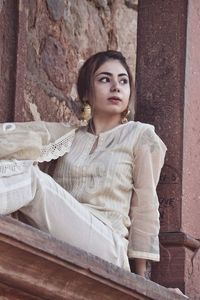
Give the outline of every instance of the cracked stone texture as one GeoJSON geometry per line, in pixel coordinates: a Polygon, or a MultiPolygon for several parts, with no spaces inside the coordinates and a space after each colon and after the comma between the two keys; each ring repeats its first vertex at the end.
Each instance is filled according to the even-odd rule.
{"type": "Polygon", "coordinates": [[[134,75],[135,72],[136,39],[137,21],[137,1],[131,1],[117,0],[113,1],[103,0],[61,0],[57,1],[49,0],[44,1],[38,0],[33,1],[29,1],[27,19],[27,34],[25,42],[27,43],[25,86],[24,96],[25,108],[22,113],[25,120],[36,120],[40,119],[50,121],[71,121],[76,122],[80,114],[80,104],[77,99],[75,86],[78,70],[83,61],[95,52],[110,49],[121,50],[126,57],[134,75]]]}
{"type": "Polygon", "coordinates": [[[46,0],[48,9],[51,16],[54,21],[56,21],[60,20],[63,16],[64,12],[65,4],[63,0],[46,0]]]}
{"type": "Polygon", "coordinates": [[[2,9],[3,8],[3,4],[4,0],[0,0],[0,13],[2,9]]]}

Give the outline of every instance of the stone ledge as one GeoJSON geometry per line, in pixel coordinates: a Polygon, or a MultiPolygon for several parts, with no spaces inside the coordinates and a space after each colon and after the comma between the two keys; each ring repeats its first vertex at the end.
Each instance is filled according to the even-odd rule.
{"type": "Polygon", "coordinates": [[[51,300],[82,299],[92,300],[105,299],[121,299],[125,300],[134,299],[155,299],[153,300],[185,299],[185,297],[178,295],[155,283],[135,274],[127,272],[88,253],[57,240],[49,235],[9,217],[0,217],[0,295],[3,295],[5,300],[9,299],[16,300],[29,300],[47,299],[51,300]]]}
{"type": "Polygon", "coordinates": [[[183,232],[161,232],[159,237],[160,239],[161,244],[169,246],[183,246],[188,248],[194,251],[200,248],[200,241],[183,232]]]}

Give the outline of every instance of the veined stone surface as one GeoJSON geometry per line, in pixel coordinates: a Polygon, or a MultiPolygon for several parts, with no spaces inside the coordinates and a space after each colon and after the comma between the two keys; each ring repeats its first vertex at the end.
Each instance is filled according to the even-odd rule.
{"type": "Polygon", "coordinates": [[[26,67],[24,94],[25,107],[22,113],[22,120],[37,120],[39,115],[42,120],[53,121],[71,121],[76,122],[80,112],[80,104],[77,99],[76,90],[76,81],[78,70],[83,61],[95,52],[112,49],[121,51],[127,59],[132,71],[134,78],[135,70],[136,42],[137,22],[137,1],[130,1],[118,0],[114,1],[86,0],[65,0],[54,1],[50,0],[42,1],[40,0],[30,1],[26,8],[27,14],[26,38],[23,42],[27,44],[26,67]]]}

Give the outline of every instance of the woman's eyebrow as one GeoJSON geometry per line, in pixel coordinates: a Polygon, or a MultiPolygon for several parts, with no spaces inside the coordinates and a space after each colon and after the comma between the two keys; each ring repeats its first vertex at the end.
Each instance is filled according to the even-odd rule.
{"type": "MultiPolygon", "coordinates": [[[[113,75],[113,74],[109,72],[100,72],[102,73],[98,73],[96,76],[96,77],[100,75],[114,76],[113,75]]],[[[124,73],[122,73],[118,74],[119,77],[123,76],[127,76],[128,78],[128,74],[124,73]]]]}
{"type": "Polygon", "coordinates": [[[117,75],[121,77],[122,76],[127,76],[128,78],[128,74],[124,73],[121,73],[117,75]]]}

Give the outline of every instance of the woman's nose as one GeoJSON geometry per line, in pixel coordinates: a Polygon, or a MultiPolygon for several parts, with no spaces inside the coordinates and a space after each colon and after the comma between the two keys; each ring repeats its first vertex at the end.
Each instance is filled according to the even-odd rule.
{"type": "Polygon", "coordinates": [[[111,91],[114,92],[120,92],[120,90],[119,83],[117,82],[113,82],[112,86],[111,87],[111,91]]]}

